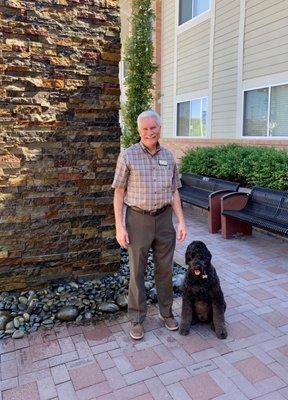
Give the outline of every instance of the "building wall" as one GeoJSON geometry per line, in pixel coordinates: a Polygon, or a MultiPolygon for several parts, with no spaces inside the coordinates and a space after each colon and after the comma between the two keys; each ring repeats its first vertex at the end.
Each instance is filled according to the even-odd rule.
{"type": "Polygon", "coordinates": [[[184,29],[176,24],[178,1],[168,1],[163,3],[162,86],[162,100],[161,109],[163,121],[162,143],[173,150],[177,156],[188,147],[214,145],[232,142],[257,145],[265,145],[288,149],[288,138],[242,138],[243,98],[244,90],[267,85],[288,83],[288,3],[284,0],[211,0],[211,7],[209,17],[194,22],[190,21],[184,29]],[[208,134],[206,138],[182,138],[176,137],[176,105],[182,95],[191,94],[207,90],[209,106],[208,134]]]}
{"type": "Polygon", "coordinates": [[[1,56],[0,151],[0,291],[42,284],[49,280],[79,276],[90,276],[117,268],[119,258],[119,251],[115,239],[114,221],[111,186],[120,145],[118,120],[119,98],[118,65],[120,57],[120,32],[118,0],[85,2],[51,1],[7,1],[1,8],[2,26],[1,56]]]}
{"type": "Polygon", "coordinates": [[[162,2],[162,54],[161,67],[162,74],[161,87],[161,107],[162,127],[162,131],[166,138],[173,136],[173,120],[175,88],[174,85],[174,57],[175,21],[175,15],[176,9],[174,0],[166,0],[162,2]]]}
{"type": "Polygon", "coordinates": [[[129,21],[131,14],[131,0],[119,0],[120,15],[121,27],[121,36],[120,34],[122,46],[122,52],[124,48],[123,46],[127,37],[129,36],[130,27],[129,25],[129,21]]]}
{"type": "Polygon", "coordinates": [[[210,21],[205,21],[197,26],[177,35],[177,89],[176,94],[180,95],[193,92],[204,89],[208,89],[209,81],[209,48],[210,26],[210,21]]]}
{"type": "Polygon", "coordinates": [[[215,26],[214,39],[213,62],[212,106],[211,138],[227,139],[236,138],[237,95],[238,52],[239,21],[240,7],[240,0],[224,1],[215,1],[215,26]]]}
{"type": "Polygon", "coordinates": [[[259,0],[246,0],[245,21],[244,61],[243,70],[243,80],[279,73],[288,72],[288,5],[287,1],[272,0],[259,2],[259,0]]]}

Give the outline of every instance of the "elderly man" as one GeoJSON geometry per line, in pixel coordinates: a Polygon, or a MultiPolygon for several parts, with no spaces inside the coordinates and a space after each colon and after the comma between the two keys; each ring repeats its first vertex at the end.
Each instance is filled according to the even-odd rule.
{"type": "Polygon", "coordinates": [[[171,152],[161,146],[158,141],[160,136],[161,124],[159,115],[153,111],[149,110],[140,114],[137,120],[140,142],[131,146],[120,153],[112,186],[115,190],[114,195],[114,207],[116,227],[116,238],[120,246],[128,249],[130,268],[130,280],[128,298],[128,312],[131,322],[130,336],[134,339],[142,339],[144,335],[143,324],[147,311],[147,307],[144,276],[149,249],[153,248],[154,262],[154,271],[160,316],[168,330],[178,330],[178,324],[172,313],[173,294],[172,281],[172,266],[176,235],[172,220],[172,210],[178,219],[177,240],[184,241],[186,234],[185,224],[178,189],[181,185],[178,174],[176,164],[171,152]],[[126,225],[123,220],[124,205],[127,205],[126,216],[126,225]]]}

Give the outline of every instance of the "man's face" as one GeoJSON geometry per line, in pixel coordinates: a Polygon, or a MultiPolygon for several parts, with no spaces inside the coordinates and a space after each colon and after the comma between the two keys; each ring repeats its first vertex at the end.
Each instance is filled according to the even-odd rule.
{"type": "Polygon", "coordinates": [[[149,148],[147,149],[152,149],[156,148],[157,143],[160,137],[160,133],[161,127],[155,122],[154,118],[148,117],[143,119],[139,122],[138,130],[141,140],[145,147],[149,148]]]}

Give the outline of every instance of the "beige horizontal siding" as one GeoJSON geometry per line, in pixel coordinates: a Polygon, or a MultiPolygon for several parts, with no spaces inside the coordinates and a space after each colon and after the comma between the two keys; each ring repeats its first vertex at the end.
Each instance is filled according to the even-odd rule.
{"type": "Polygon", "coordinates": [[[175,24],[175,15],[176,9],[174,0],[164,0],[162,7],[162,49],[161,72],[161,89],[162,94],[161,99],[162,134],[163,137],[170,137],[174,135],[173,128],[174,93],[174,46],[175,24]]]}
{"type": "Polygon", "coordinates": [[[244,43],[244,55],[243,76],[244,80],[287,71],[288,55],[288,4],[287,0],[257,0],[246,0],[245,38],[244,43]]]}
{"type": "Polygon", "coordinates": [[[120,13],[121,27],[121,39],[122,45],[124,44],[129,34],[129,18],[131,10],[131,0],[119,0],[120,13]]]}
{"type": "Polygon", "coordinates": [[[215,0],[217,4],[216,3],[217,11],[217,17],[224,17],[225,20],[227,13],[229,13],[233,8],[235,13],[235,9],[237,9],[238,10],[239,4],[239,0],[234,0],[230,1],[224,0],[223,1],[215,0]]]}
{"type": "Polygon", "coordinates": [[[210,19],[197,25],[178,35],[177,40],[177,95],[180,95],[206,89],[208,88],[209,51],[210,25],[210,19]]]}
{"type": "MultiPolygon", "coordinates": [[[[246,48],[245,52],[246,56],[250,56],[255,54],[259,54],[259,57],[264,54],[265,55],[266,50],[267,52],[267,47],[271,48],[269,47],[274,44],[272,43],[274,39],[273,37],[270,41],[266,41],[261,43],[257,43],[257,41],[255,41],[255,45],[250,46],[246,45],[246,48]]],[[[287,34],[279,38],[277,42],[279,47],[285,49],[288,42],[288,32],[287,34]]],[[[274,48],[269,49],[270,54],[274,55],[279,54],[279,50],[278,46],[275,50],[274,48]]],[[[281,53],[286,51],[284,50],[283,52],[281,49],[281,53]]]]}
{"type": "MultiPolygon", "coordinates": [[[[263,8],[263,4],[265,1],[265,5],[270,3],[270,0],[267,1],[263,0],[248,0],[250,1],[246,1],[245,9],[248,11],[249,9],[254,7],[258,5],[262,5],[263,8]]],[[[282,0],[277,0],[280,1],[284,1],[282,0]]]]}
{"type": "Polygon", "coordinates": [[[216,0],[215,17],[214,49],[213,56],[213,81],[212,104],[212,121],[211,130],[212,138],[236,138],[236,132],[237,98],[238,49],[239,22],[240,4],[240,0],[216,0]]]}
{"type": "MultiPolygon", "coordinates": [[[[271,20],[279,19],[279,13],[284,12],[287,7],[287,0],[272,0],[269,2],[264,0],[255,7],[246,8],[245,16],[247,25],[251,23],[257,22],[256,27],[260,26],[264,26],[270,23],[271,20]]],[[[255,29],[253,25],[247,27],[247,31],[255,29]]],[[[248,0],[248,5],[250,1],[248,0]]]]}
{"type": "Polygon", "coordinates": [[[259,43],[262,43],[268,40],[275,40],[275,34],[277,34],[278,38],[282,37],[282,36],[287,34],[287,18],[283,18],[279,20],[278,20],[277,24],[270,24],[266,26],[263,26],[257,29],[256,31],[246,32],[245,37],[245,46],[249,47],[259,43]]]}

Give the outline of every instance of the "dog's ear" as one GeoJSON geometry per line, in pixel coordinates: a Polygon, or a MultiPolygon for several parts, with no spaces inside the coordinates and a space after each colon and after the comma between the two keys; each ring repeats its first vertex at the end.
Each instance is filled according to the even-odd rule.
{"type": "Polygon", "coordinates": [[[188,245],[188,246],[185,253],[185,264],[188,265],[195,257],[195,246],[196,242],[194,241],[188,245]]]}
{"type": "Polygon", "coordinates": [[[206,246],[206,250],[204,255],[205,261],[207,264],[210,264],[212,258],[212,254],[210,252],[207,248],[206,246]]]}
{"type": "Polygon", "coordinates": [[[188,265],[189,265],[189,262],[191,262],[195,256],[196,255],[192,252],[194,251],[189,251],[187,248],[185,255],[185,264],[188,265]]]}

